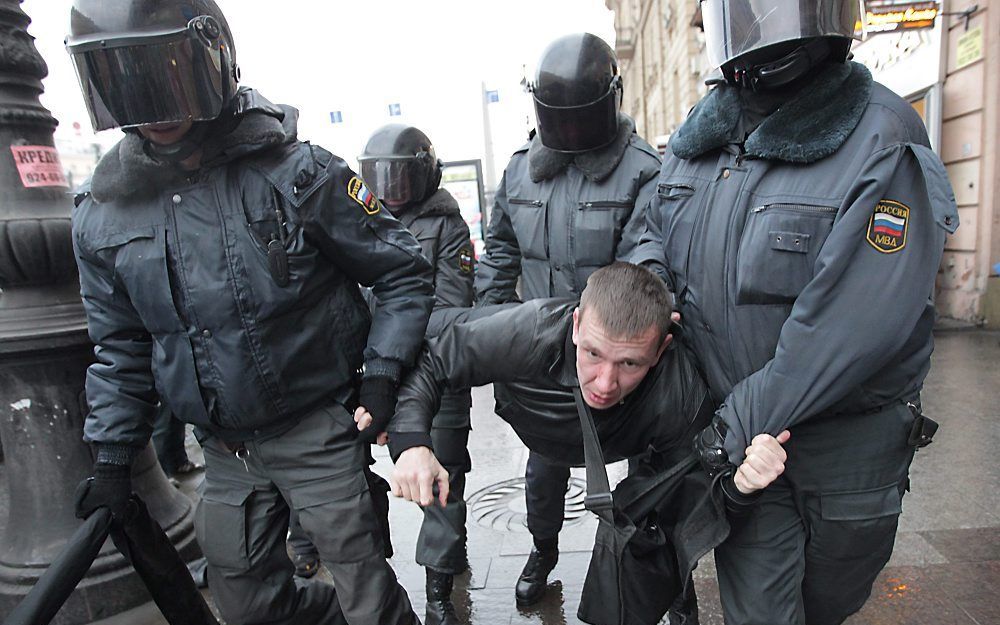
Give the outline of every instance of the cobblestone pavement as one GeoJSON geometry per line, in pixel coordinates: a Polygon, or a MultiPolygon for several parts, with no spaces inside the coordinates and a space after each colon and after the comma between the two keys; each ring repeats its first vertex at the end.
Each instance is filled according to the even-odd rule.
{"type": "MultiPolygon", "coordinates": [[[[932,370],[923,394],[924,411],[942,424],[934,444],[918,453],[911,472],[912,490],[904,499],[900,529],[892,559],[878,579],[868,604],[847,625],[983,625],[1000,623],[1000,483],[1000,465],[994,459],[1000,444],[1000,332],[966,331],[939,332],[932,370]]],[[[488,387],[474,390],[473,429],[470,445],[474,468],[468,479],[470,572],[458,578],[454,595],[459,614],[466,622],[478,625],[577,625],[576,610],[597,522],[581,508],[582,494],[571,487],[567,525],[560,538],[561,554],[544,601],[530,610],[516,608],[512,589],[532,543],[521,519],[524,508],[520,487],[527,453],[509,427],[492,414],[492,390],[488,387]],[[500,484],[501,503],[484,510],[474,504],[477,495],[500,484]]],[[[423,571],[412,559],[421,514],[415,505],[394,500],[390,516],[396,553],[392,563],[422,619],[424,606],[423,571]]],[[[712,558],[706,556],[695,574],[703,625],[723,625],[712,558]]],[[[163,622],[148,605],[104,623],[158,624],[163,622]]],[[[376,470],[386,476],[392,466],[385,451],[378,451],[376,470]]],[[[0,524],[4,523],[6,498],[0,464],[0,524]]],[[[614,466],[611,476],[624,477],[624,466],[614,466]]],[[[181,486],[191,493],[194,477],[181,486]]],[[[583,479],[583,472],[574,470],[574,477],[583,479]]]]}

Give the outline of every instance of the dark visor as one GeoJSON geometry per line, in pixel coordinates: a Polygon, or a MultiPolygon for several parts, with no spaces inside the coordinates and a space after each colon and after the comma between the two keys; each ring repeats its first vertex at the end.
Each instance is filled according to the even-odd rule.
{"type": "Polygon", "coordinates": [[[748,52],[786,41],[825,36],[851,37],[860,18],[860,3],[856,0],[800,0],[796,2],[779,2],[760,0],[703,0],[701,6],[708,56],[713,67],[718,67],[748,52]]]}
{"type": "Polygon", "coordinates": [[[617,89],[611,87],[604,96],[587,104],[569,107],[549,106],[534,98],[535,109],[539,135],[543,145],[553,150],[565,152],[581,152],[599,148],[613,141],[617,131],[617,98],[619,94],[617,89]]]}
{"type": "Polygon", "coordinates": [[[380,200],[386,203],[406,203],[423,196],[423,187],[422,171],[414,157],[370,157],[359,159],[362,177],[380,200]]]}
{"type": "Polygon", "coordinates": [[[201,40],[192,38],[187,28],[175,33],[150,37],[136,37],[83,43],[66,46],[72,55],[95,130],[158,123],[214,119],[220,114],[224,99],[224,61],[221,49],[207,47],[201,40]]]}

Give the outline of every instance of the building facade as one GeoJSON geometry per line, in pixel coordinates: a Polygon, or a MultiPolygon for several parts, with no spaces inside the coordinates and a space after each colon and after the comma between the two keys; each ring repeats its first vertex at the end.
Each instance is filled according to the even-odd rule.
{"type": "MultiPolygon", "coordinates": [[[[924,119],[934,148],[945,163],[954,188],[962,225],[948,240],[937,284],[937,308],[941,316],[962,321],[1000,326],[1000,230],[1000,159],[996,156],[1000,145],[1000,0],[945,0],[941,2],[906,2],[899,0],[872,0],[867,3],[867,23],[878,27],[852,49],[856,60],[870,68],[875,78],[909,101],[924,119]],[[933,8],[936,16],[922,28],[908,29],[892,22],[933,8]]],[[[703,41],[698,0],[606,0],[607,7],[615,12],[616,42],[625,84],[624,110],[635,117],[639,134],[661,147],[705,91],[704,81],[710,74],[703,41]]]]}
{"type": "Polygon", "coordinates": [[[616,44],[624,85],[623,110],[635,119],[638,133],[662,152],[670,133],[678,127],[689,111],[707,90],[704,84],[707,61],[704,51],[704,38],[700,29],[692,26],[699,5],[694,0],[606,0],[606,6],[615,13],[616,44]]]}

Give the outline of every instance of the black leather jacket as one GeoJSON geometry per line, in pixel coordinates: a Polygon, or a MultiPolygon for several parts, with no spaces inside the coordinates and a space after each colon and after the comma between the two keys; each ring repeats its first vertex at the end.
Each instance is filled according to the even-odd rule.
{"type": "MultiPolygon", "coordinates": [[[[468,310],[436,311],[431,324],[441,328],[437,337],[430,339],[416,367],[406,376],[400,390],[396,414],[389,427],[390,449],[394,457],[410,446],[430,445],[428,431],[443,390],[495,383],[497,414],[512,426],[525,445],[561,465],[583,465],[582,435],[571,389],[577,386],[575,348],[571,340],[572,314],[577,305],[576,299],[540,299],[522,304],[498,305],[468,310]]],[[[695,434],[707,425],[714,410],[706,386],[688,349],[675,342],[618,409],[594,414],[606,460],[611,461],[640,455],[653,446],[658,452],[690,451],[695,434]]]]}

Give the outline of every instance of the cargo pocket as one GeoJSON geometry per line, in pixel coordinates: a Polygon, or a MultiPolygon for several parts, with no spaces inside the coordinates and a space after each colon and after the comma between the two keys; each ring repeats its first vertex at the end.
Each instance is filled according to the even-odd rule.
{"type": "Polygon", "coordinates": [[[621,236],[622,228],[633,206],[632,199],[622,200],[595,200],[579,202],[573,231],[574,257],[578,266],[603,266],[614,262],[616,249],[621,236]]]}
{"type": "Polygon", "coordinates": [[[737,304],[791,304],[814,275],[815,262],[822,247],[832,228],[837,209],[832,207],[794,203],[775,203],[759,206],[751,210],[741,238],[737,261],[737,304]]]}
{"type": "Polygon", "coordinates": [[[295,485],[290,492],[291,504],[298,513],[301,525],[316,547],[324,560],[332,562],[356,562],[383,553],[380,534],[380,526],[376,520],[369,486],[362,469],[358,467],[334,476],[295,485]]]}
{"type": "Polygon", "coordinates": [[[170,321],[175,321],[172,314],[164,314],[163,310],[172,311],[174,307],[170,295],[166,261],[166,252],[162,226],[151,225],[120,232],[105,234],[93,242],[94,252],[105,260],[108,265],[114,267],[114,276],[123,283],[129,298],[149,330],[154,332],[177,329],[170,321]]]}
{"type": "Polygon", "coordinates": [[[902,495],[898,484],[891,485],[870,490],[820,494],[820,512],[823,523],[821,528],[815,528],[815,538],[822,540],[822,552],[825,558],[842,561],[871,560],[886,561],[891,552],[901,507],[902,495]]]}
{"type": "Polygon", "coordinates": [[[247,500],[253,492],[251,486],[235,486],[227,488],[216,485],[207,485],[199,503],[195,517],[195,527],[199,543],[208,562],[213,566],[223,569],[235,571],[249,571],[248,531],[246,509],[247,500]]]}

